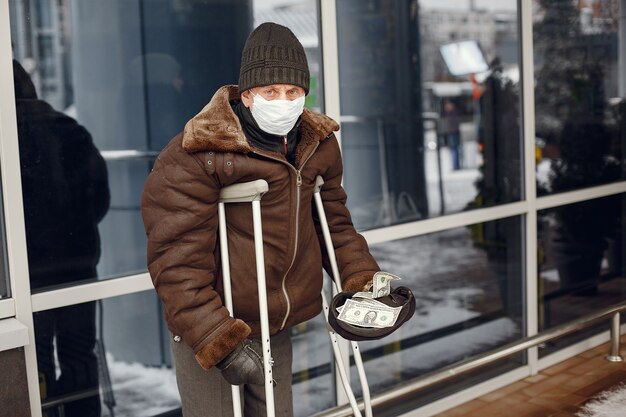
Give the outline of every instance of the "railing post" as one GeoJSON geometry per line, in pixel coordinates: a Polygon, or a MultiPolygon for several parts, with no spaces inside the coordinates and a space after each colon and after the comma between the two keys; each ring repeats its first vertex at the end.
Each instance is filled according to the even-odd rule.
{"type": "Polygon", "coordinates": [[[612,317],[610,335],[610,351],[605,359],[611,362],[623,362],[623,358],[620,354],[620,311],[614,313],[612,317]]]}

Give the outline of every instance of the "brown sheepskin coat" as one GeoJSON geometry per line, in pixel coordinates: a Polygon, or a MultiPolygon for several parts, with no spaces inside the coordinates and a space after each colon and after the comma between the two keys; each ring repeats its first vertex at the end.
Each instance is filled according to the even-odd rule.
{"type": "Polygon", "coordinates": [[[186,124],[184,132],[176,136],[160,154],[147,180],[142,198],[142,213],[148,238],[148,267],[155,287],[163,303],[169,329],[194,349],[199,364],[206,369],[215,365],[244,339],[260,335],[251,208],[249,203],[227,204],[228,233],[235,318],[229,315],[222,301],[221,263],[219,251],[217,203],[221,187],[264,178],[270,186],[261,203],[270,334],[317,316],[321,309],[322,265],[327,265],[312,203],[315,179],[320,174],[324,180],[322,196],[345,290],[361,290],[379,268],[369,252],[366,242],[355,230],[345,205],[346,195],[341,185],[342,165],[339,146],[333,132],[339,129],[338,124],[326,116],[305,110],[300,125],[301,137],[296,150],[295,168],[280,154],[256,148],[249,144],[229,103],[239,99],[238,86],[226,86],[219,89],[204,109],[186,124]]]}

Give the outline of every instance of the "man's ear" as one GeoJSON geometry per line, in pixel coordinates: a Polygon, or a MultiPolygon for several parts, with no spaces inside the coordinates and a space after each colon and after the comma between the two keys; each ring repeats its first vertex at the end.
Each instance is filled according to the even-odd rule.
{"type": "Polygon", "coordinates": [[[250,90],[249,89],[241,93],[241,99],[244,106],[250,109],[252,109],[253,98],[250,90]]]}

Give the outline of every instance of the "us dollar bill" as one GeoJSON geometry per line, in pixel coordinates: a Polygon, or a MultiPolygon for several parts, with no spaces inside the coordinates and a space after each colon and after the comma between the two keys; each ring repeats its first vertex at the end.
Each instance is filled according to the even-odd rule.
{"type": "Polygon", "coordinates": [[[393,326],[397,320],[401,307],[393,308],[380,303],[382,306],[368,302],[366,303],[348,299],[344,305],[337,319],[353,325],[364,327],[383,328],[393,326]]]}
{"type": "Polygon", "coordinates": [[[391,290],[391,282],[396,280],[400,280],[401,278],[393,274],[387,272],[379,271],[374,274],[373,279],[373,289],[372,287],[373,298],[378,298],[386,296],[390,294],[391,290]]]}
{"type": "MultiPolygon", "coordinates": [[[[365,305],[374,305],[384,309],[385,308],[393,308],[381,302],[371,298],[363,298],[357,299],[355,301],[356,294],[352,297],[352,300],[357,302],[360,304],[365,305]]],[[[337,307],[336,310],[340,314],[345,305],[345,302],[344,305],[337,307]]]]}
{"type": "Polygon", "coordinates": [[[373,299],[373,293],[369,291],[365,292],[358,292],[353,295],[352,298],[373,299]]]}

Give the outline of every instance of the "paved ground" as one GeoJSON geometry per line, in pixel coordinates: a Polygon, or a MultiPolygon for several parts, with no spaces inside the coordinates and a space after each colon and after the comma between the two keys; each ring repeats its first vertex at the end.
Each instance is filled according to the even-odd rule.
{"type": "MultiPolygon", "coordinates": [[[[437,417],[574,417],[583,405],[600,393],[626,381],[626,362],[614,363],[606,361],[603,357],[609,352],[607,343],[542,371],[537,375],[529,377],[438,415],[437,417]]],[[[625,354],[626,335],[621,337],[622,345],[622,354],[625,354]]]]}

